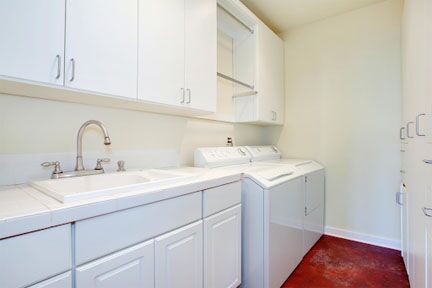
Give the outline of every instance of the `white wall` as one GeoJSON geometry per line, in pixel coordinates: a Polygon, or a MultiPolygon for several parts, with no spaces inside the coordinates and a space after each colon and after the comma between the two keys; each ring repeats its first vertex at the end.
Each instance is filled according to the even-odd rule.
{"type": "Polygon", "coordinates": [[[86,120],[95,119],[102,121],[106,126],[111,137],[112,146],[104,146],[101,132],[96,128],[90,126],[84,135],[83,144],[84,157],[89,168],[94,165],[95,158],[107,156],[112,158],[111,170],[115,168],[115,162],[120,159],[126,159],[128,167],[139,168],[179,165],[193,165],[193,152],[196,147],[205,146],[221,146],[225,145],[227,137],[234,137],[235,144],[242,145],[253,143],[258,144],[263,142],[262,134],[263,128],[250,125],[241,125],[182,117],[154,114],[142,112],[85,105],[5,95],[0,95],[0,185],[18,183],[41,177],[48,177],[51,168],[43,170],[39,165],[43,161],[62,160],[64,170],[73,168],[76,149],[76,137],[78,129],[86,120]]]}
{"type": "Polygon", "coordinates": [[[276,143],[286,157],[314,158],[327,167],[326,226],[391,239],[399,239],[399,213],[394,200],[400,179],[399,171],[400,164],[398,132],[401,112],[400,65],[400,36],[401,0],[390,0],[307,25],[290,31],[285,35],[286,87],[286,124],[284,128],[268,128],[266,132],[267,143],[276,143]]]}

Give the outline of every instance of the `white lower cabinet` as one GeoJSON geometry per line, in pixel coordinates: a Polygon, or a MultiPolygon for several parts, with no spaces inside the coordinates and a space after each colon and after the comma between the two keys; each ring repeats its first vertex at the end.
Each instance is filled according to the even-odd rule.
{"type": "MultiPolygon", "coordinates": [[[[36,283],[40,283],[72,269],[71,248],[71,225],[68,224],[34,232],[0,240],[0,288],[10,288],[27,287],[36,283]]],[[[49,281],[42,286],[34,286],[37,287],[53,287],[48,285],[49,281]]]]}
{"type": "Polygon", "coordinates": [[[190,225],[181,228],[156,238],[155,241],[155,287],[160,288],[169,288],[173,287],[180,288],[197,288],[202,287],[203,279],[202,271],[203,263],[203,238],[202,219],[190,225]]]}
{"type": "Polygon", "coordinates": [[[236,206],[209,217],[204,220],[204,287],[209,288],[234,288],[240,285],[241,281],[241,205],[236,206]]]}
{"type": "Polygon", "coordinates": [[[62,274],[39,283],[31,286],[27,288],[72,288],[72,276],[71,272],[67,272],[67,273],[62,274]]]}
{"type": "Polygon", "coordinates": [[[238,287],[241,283],[241,186],[239,181],[219,186],[177,197],[67,224],[0,240],[0,288],[140,288],[201,288],[206,287],[219,288],[238,287]]]}
{"type": "Polygon", "coordinates": [[[152,240],[139,244],[102,258],[84,265],[77,268],[76,273],[76,288],[90,288],[94,287],[103,288],[117,288],[121,287],[136,288],[141,288],[154,287],[154,241],[152,240]]]}

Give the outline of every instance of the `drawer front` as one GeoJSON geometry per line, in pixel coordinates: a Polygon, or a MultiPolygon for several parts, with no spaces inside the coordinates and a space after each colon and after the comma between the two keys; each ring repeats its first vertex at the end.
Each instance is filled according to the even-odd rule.
{"type": "Polygon", "coordinates": [[[92,260],[154,237],[192,222],[201,219],[201,191],[191,194],[146,205],[85,220],[76,223],[76,263],[79,265],[92,260]]]}
{"type": "Polygon", "coordinates": [[[71,269],[71,229],[69,224],[6,239],[0,241],[0,287],[21,287],[36,283],[67,271],[71,269]]]}
{"type": "Polygon", "coordinates": [[[63,274],[54,277],[29,287],[27,288],[72,288],[72,274],[70,271],[63,274]]]}
{"type": "Polygon", "coordinates": [[[203,211],[204,217],[211,215],[240,203],[241,203],[241,181],[236,182],[209,189],[203,191],[203,211]]]}
{"type": "Polygon", "coordinates": [[[76,288],[111,288],[120,287],[135,288],[154,287],[154,239],[128,248],[94,261],[77,268],[76,275],[76,288]]]}

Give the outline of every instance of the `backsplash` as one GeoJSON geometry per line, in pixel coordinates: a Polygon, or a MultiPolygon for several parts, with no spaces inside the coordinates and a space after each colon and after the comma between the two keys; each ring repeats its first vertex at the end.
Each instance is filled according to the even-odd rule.
{"type": "MultiPolygon", "coordinates": [[[[0,155],[0,167],[7,167],[7,169],[2,169],[0,176],[0,186],[7,185],[19,184],[41,179],[49,179],[53,170],[53,167],[46,168],[39,165],[43,162],[48,161],[59,161],[63,171],[69,171],[74,169],[75,165],[76,153],[48,153],[46,154],[20,154],[0,155]]],[[[126,170],[153,168],[162,168],[175,167],[179,166],[179,155],[178,151],[172,150],[156,149],[152,150],[127,150],[103,153],[99,152],[88,152],[84,154],[84,164],[86,169],[94,169],[97,158],[110,158],[110,162],[103,165],[106,172],[113,172],[117,170],[117,161],[121,160],[125,161],[125,166],[126,170]]]]}
{"type": "Polygon", "coordinates": [[[105,166],[107,171],[116,171],[118,159],[126,161],[126,169],[171,167],[193,165],[193,153],[196,147],[215,146],[224,146],[228,137],[233,137],[235,145],[251,145],[266,144],[263,135],[264,128],[252,125],[226,123],[185,117],[172,116],[70,103],[29,98],[0,94],[0,185],[7,185],[23,183],[37,179],[45,179],[50,177],[53,168],[44,168],[39,165],[46,161],[60,161],[64,171],[74,169],[76,154],[76,139],[79,127],[86,121],[91,119],[100,120],[106,126],[112,142],[110,146],[103,145],[103,135],[97,127],[89,126],[83,134],[83,152],[85,167],[93,170],[97,158],[111,158],[111,163],[105,166]]]}

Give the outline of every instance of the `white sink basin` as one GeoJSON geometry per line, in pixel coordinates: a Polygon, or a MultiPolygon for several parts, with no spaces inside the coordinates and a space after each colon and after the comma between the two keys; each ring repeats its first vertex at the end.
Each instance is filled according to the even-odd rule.
{"type": "Polygon", "coordinates": [[[110,195],[137,190],[143,190],[156,189],[161,186],[170,185],[194,176],[194,175],[165,170],[160,170],[153,169],[149,170],[137,171],[118,173],[112,173],[70,178],[45,180],[32,182],[31,185],[40,191],[64,203],[65,203],[97,197],[110,195]]]}

